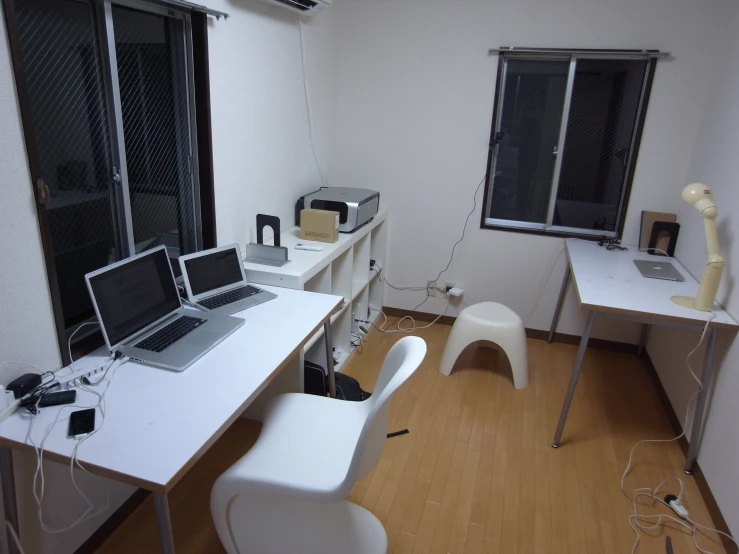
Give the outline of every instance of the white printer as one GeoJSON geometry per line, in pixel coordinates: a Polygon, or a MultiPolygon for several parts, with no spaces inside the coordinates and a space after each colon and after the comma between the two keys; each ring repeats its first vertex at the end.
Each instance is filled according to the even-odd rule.
{"type": "Polygon", "coordinates": [[[343,233],[349,233],[353,232],[370,221],[378,211],[380,195],[378,191],[346,187],[325,187],[319,190],[300,197],[296,205],[296,225],[300,226],[300,212],[305,208],[333,211],[338,212],[340,216],[340,222],[339,231],[343,233]]]}

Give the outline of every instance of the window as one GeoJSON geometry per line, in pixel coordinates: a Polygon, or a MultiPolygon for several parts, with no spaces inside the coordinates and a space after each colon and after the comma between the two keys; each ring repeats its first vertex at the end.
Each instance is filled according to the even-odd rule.
{"type": "Polygon", "coordinates": [[[482,226],[569,235],[619,236],[622,230],[656,58],[659,53],[572,51],[501,52],[488,167],[487,188],[482,226]]]}
{"type": "MultiPolygon", "coordinates": [[[[5,0],[6,16],[23,123],[62,354],[66,363],[67,334],[94,315],[83,275],[108,264],[162,244],[166,245],[174,271],[179,274],[178,256],[215,244],[215,235],[201,222],[213,206],[201,206],[201,198],[212,198],[212,191],[202,196],[201,187],[212,190],[212,179],[199,171],[198,157],[204,152],[209,159],[211,153],[198,144],[195,102],[195,75],[193,36],[202,36],[202,30],[193,33],[193,20],[205,27],[205,16],[132,0],[5,0]]],[[[210,111],[206,101],[200,109],[210,111]]]]}

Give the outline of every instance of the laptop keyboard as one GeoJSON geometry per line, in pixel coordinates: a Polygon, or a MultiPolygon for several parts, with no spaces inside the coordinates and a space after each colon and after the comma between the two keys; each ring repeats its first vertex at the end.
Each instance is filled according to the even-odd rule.
{"type": "Polygon", "coordinates": [[[261,292],[261,290],[252,286],[245,286],[203,299],[198,301],[199,304],[211,310],[252,296],[261,292]]]}
{"type": "Polygon", "coordinates": [[[188,316],[182,316],[145,339],[134,345],[135,347],[155,352],[161,352],[205,322],[207,320],[188,316]]]}

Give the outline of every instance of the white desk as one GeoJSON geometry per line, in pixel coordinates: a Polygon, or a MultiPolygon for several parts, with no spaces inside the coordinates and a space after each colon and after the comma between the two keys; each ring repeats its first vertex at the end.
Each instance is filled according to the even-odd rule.
{"type": "MultiPolygon", "coordinates": [[[[78,454],[79,461],[91,472],[154,492],[162,549],[165,554],[174,554],[174,549],[166,495],[205,452],[245,410],[290,361],[300,355],[302,347],[322,325],[327,326],[331,315],[344,302],[342,297],[279,288],[263,287],[279,295],[274,299],[234,315],[247,321],[238,330],[183,372],[177,373],[150,367],[129,361],[115,371],[105,398],[106,410],[104,426],[81,445],[78,454]]],[[[45,454],[49,459],[68,464],[75,442],[66,437],[68,413],[80,408],[42,408],[34,425],[34,436],[37,445],[60,409],[66,410],[45,443],[45,454]]],[[[33,448],[25,441],[30,419],[22,409],[0,425],[0,443],[3,453],[4,471],[10,461],[10,447],[33,452],[33,448]]],[[[98,351],[77,361],[76,368],[93,367],[107,358],[107,352],[98,351]]],[[[76,405],[96,405],[95,395],[79,390],[76,405]]],[[[5,494],[6,514],[15,514],[15,495],[5,494]]],[[[3,490],[12,490],[12,476],[3,471],[3,490]]],[[[101,421],[99,411],[95,423],[101,421]]]]}
{"type": "MultiPolygon", "coordinates": [[[[696,296],[699,284],[675,258],[669,260],[685,278],[685,282],[677,282],[644,278],[632,260],[639,259],[665,261],[665,257],[651,256],[645,252],[639,252],[635,246],[629,246],[627,251],[610,251],[594,242],[568,238],[565,243],[568,263],[559,297],[551,325],[548,342],[552,341],[568,282],[572,275],[581,305],[588,314],[569,385],[553,442],[553,447],[559,447],[566,419],[580,372],[595,316],[600,315],[620,318],[643,324],[639,348],[639,355],[643,351],[651,324],[685,328],[702,331],[709,317],[709,313],[682,307],[672,302],[671,297],[675,295],[696,296]]],[[[698,398],[685,470],[688,475],[692,472],[699,448],[703,417],[712,373],[717,329],[728,329],[736,331],[739,326],[720,305],[714,304],[715,317],[710,324],[702,378],[703,388],[698,398]]]]}

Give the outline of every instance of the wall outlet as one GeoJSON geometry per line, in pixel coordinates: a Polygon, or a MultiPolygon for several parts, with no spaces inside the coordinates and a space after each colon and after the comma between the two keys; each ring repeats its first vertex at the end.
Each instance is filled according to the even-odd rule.
{"type": "Polygon", "coordinates": [[[428,281],[427,284],[427,290],[428,296],[432,297],[436,297],[437,293],[437,281],[428,281]]]}

